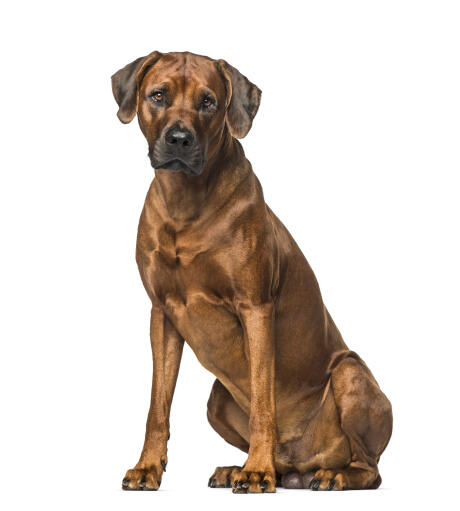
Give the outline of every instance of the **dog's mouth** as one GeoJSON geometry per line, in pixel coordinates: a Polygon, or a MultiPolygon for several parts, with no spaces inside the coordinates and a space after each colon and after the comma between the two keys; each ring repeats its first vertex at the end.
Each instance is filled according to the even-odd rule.
{"type": "Polygon", "coordinates": [[[199,175],[203,172],[201,167],[193,167],[188,164],[180,158],[176,158],[160,163],[152,162],[152,166],[157,170],[169,170],[173,172],[183,172],[190,175],[199,175]]]}
{"type": "Polygon", "coordinates": [[[178,158],[176,158],[163,163],[154,167],[157,169],[163,169],[172,171],[177,172],[181,171],[187,174],[198,175],[201,173],[201,169],[196,169],[191,167],[185,162],[178,158]]]}
{"type": "Polygon", "coordinates": [[[172,149],[168,147],[164,147],[164,144],[157,140],[149,145],[149,150],[148,155],[152,167],[156,170],[167,170],[174,173],[181,172],[188,175],[195,176],[202,174],[204,167],[206,157],[205,152],[197,143],[195,147],[190,148],[187,146],[178,146],[174,145],[172,149]]]}

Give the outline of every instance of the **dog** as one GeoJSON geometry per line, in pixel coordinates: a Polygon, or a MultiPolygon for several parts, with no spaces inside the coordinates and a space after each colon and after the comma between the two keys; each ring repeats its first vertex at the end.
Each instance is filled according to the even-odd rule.
{"type": "Polygon", "coordinates": [[[126,473],[121,485],[124,490],[158,490],[166,467],[170,409],[185,340],[202,365],[216,376],[207,407],[208,420],[216,432],[229,443],[247,453],[245,465],[217,467],[208,482],[209,487],[231,487],[234,493],[274,493],[277,487],[322,490],[375,489],[382,483],[377,464],[392,433],[392,407],[363,360],[347,347],[322,300],[318,283],[307,261],[286,228],[265,203],[262,189],[238,140],[248,134],[260,104],[261,90],[227,62],[187,52],[160,53],[156,51],[127,65],[112,76],[112,87],[121,123],[129,123],[136,116],[149,148],[148,154],[156,175],[149,189],[139,223],[136,256],[142,281],[152,303],[150,335],[154,370],[144,446],[138,463],[126,473]]]}

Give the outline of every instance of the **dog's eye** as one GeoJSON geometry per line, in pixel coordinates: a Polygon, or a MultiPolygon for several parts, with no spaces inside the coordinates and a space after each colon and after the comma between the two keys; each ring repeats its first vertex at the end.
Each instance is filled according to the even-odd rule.
{"type": "Polygon", "coordinates": [[[214,102],[213,98],[207,96],[203,98],[202,103],[202,107],[205,109],[207,109],[211,107],[214,103],[214,102]]]}
{"type": "Polygon", "coordinates": [[[151,95],[151,97],[155,103],[160,103],[163,101],[164,97],[164,93],[161,91],[154,91],[151,95]]]}

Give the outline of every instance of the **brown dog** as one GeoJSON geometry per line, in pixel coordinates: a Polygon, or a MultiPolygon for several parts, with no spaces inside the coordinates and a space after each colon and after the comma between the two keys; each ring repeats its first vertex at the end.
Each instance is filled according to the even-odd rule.
{"type": "Polygon", "coordinates": [[[142,280],[152,303],[150,336],[154,365],[151,399],[144,447],[138,464],[123,479],[124,490],[157,490],[167,463],[167,441],[169,437],[169,414],[184,341],[190,345],[202,365],[217,376],[208,403],[208,419],[213,428],[228,442],[249,454],[244,467],[218,467],[208,482],[211,487],[233,487],[234,493],[274,492],[277,481],[285,487],[327,490],[377,488],[381,483],[377,463],[391,436],[392,407],[363,361],[353,352],[349,351],[323,303],[317,281],[304,256],[284,226],[265,204],[262,189],[237,139],[247,135],[260,103],[261,91],[227,62],[187,53],[152,53],[127,65],[112,76],[113,93],[119,106],[118,118],[128,124],[137,113],[140,127],[148,142],[150,159],[156,175],[148,192],[138,229],[137,260],[142,280]]]}

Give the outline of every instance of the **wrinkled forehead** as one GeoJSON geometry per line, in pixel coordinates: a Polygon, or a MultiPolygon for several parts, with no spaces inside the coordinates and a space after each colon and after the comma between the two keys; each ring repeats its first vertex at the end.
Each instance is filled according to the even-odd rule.
{"type": "Polygon", "coordinates": [[[223,77],[219,73],[214,61],[212,59],[187,53],[171,53],[164,54],[152,68],[148,70],[142,82],[142,89],[147,89],[157,87],[165,87],[173,91],[175,94],[180,93],[184,94],[191,93],[195,90],[208,89],[219,97],[225,97],[226,91],[223,77]]]}

